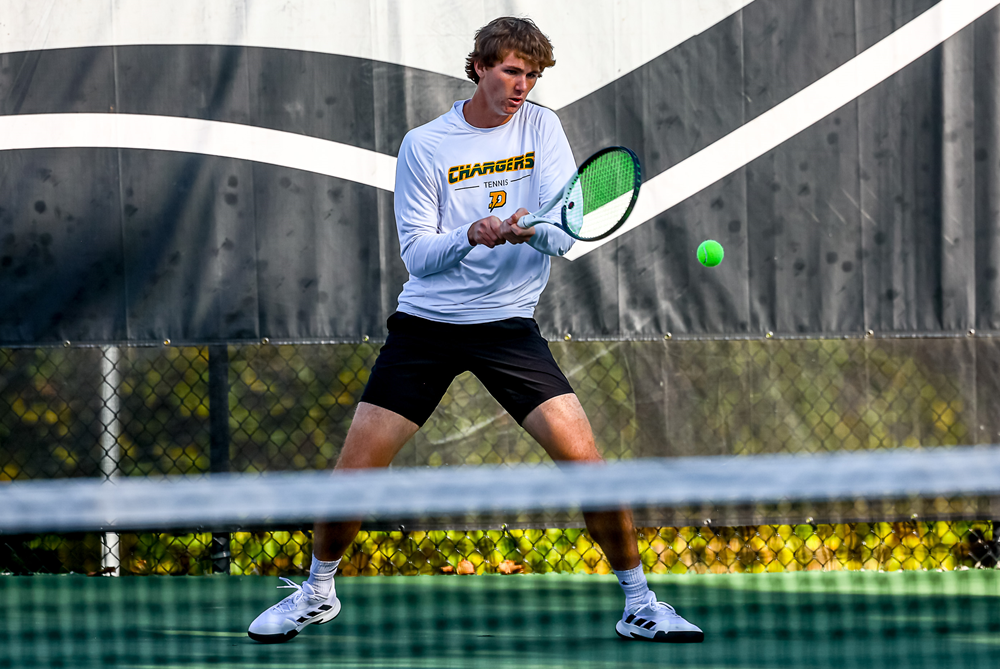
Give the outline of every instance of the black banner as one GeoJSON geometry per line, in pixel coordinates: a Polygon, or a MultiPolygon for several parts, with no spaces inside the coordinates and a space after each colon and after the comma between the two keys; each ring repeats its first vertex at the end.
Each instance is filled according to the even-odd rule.
{"type": "MultiPolygon", "coordinates": [[[[1000,12],[996,8],[837,110],[637,228],[572,262],[557,259],[535,316],[549,337],[630,339],[680,335],[859,335],[864,332],[929,333],[1000,329],[998,198],[1000,163],[998,116],[1000,12]],[[727,251],[723,265],[709,270],[696,262],[695,248],[712,237],[727,251]]],[[[364,182],[261,161],[179,151],[96,145],[0,150],[0,347],[69,341],[97,342],[352,341],[380,337],[407,273],[399,258],[390,191],[364,182]]],[[[474,90],[472,82],[365,58],[249,46],[141,45],[81,47],[0,54],[0,117],[58,114],[67,127],[97,113],[196,119],[290,133],[394,157],[407,130],[435,118],[474,90]]],[[[793,98],[937,5],[932,1],[756,0],[707,30],[581,99],[557,110],[578,159],[608,144],[625,144],[640,155],[648,181],[793,98]]]]}

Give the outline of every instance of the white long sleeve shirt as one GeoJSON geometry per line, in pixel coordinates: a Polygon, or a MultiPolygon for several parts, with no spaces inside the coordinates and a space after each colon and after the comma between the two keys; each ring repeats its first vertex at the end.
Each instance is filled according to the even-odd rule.
{"type": "Polygon", "coordinates": [[[454,323],[485,323],[512,317],[531,317],[549,275],[551,255],[563,255],[572,247],[573,239],[559,228],[543,223],[535,226],[535,234],[526,244],[505,244],[491,249],[469,244],[468,231],[474,222],[493,214],[503,221],[521,207],[533,212],[559,194],[577,166],[558,117],[550,110],[525,102],[506,124],[493,128],[474,128],[464,119],[464,101],[457,101],[448,113],[409,132],[403,140],[396,167],[395,212],[402,259],[410,275],[398,300],[398,311],[436,321],[454,323]]]}

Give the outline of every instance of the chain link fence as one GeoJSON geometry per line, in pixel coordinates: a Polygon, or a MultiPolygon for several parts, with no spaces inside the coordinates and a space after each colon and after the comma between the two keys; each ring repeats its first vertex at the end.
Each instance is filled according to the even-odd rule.
{"type": "MultiPolygon", "coordinates": [[[[1000,427],[996,401],[1000,366],[1000,341],[991,337],[609,341],[557,341],[550,345],[585,407],[605,458],[817,452],[997,443],[1000,427]]],[[[343,344],[0,349],[0,481],[71,477],[105,477],[325,469],[333,466],[380,345],[376,343],[343,344]]],[[[882,517],[806,519],[775,512],[741,525],[736,519],[665,516],[650,510],[637,516],[643,564],[652,572],[780,571],[806,569],[946,569],[995,566],[997,549],[989,503],[935,500],[935,519],[894,511],[882,517]]],[[[221,570],[236,574],[306,573],[311,549],[309,535],[303,528],[261,531],[223,533],[26,536],[0,535],[0,573],[99,572],[109,569],[106,556],[113,544],[121,574],[195,574],[221,570]]],[[[609,564],[576,519],[547,524],[522,523],[365,529],[349,552],[343,574],[608,572],[609,564]]],[[[458,376],[429,422],[396,458],[397,467],[544,462],[546,454],[499,406],[472,375],[458,376]]]]}
{"type": "MultiPolygon", "coordinates": [[[[982,521],[897,522],[778,525],[722,527],[650,527],[638,529],[640,556],[647,571],[654,573],[750,573],[813,570],[943,570],[996,567],[1000,553],[993,538],[993,523],[982,521]]],[[[513,529],[489,530],[362,531],[338,571],[341,575],[502,574],[561,572],[607,574],[612,570],[602,551],[583,528],[513,529]]],[[[105,572],[102,534],[0,537],[0,572],[17,574],[77,572],[97,575],[105,572]]],[[[183,534],[118,534],[121,574],[201,575],[218,571],[211,533],[183,534]]],[[[311,556],[310,534],[301,528],[292,530],[231,533],[229,574],[308,575],[311,556]]]]}

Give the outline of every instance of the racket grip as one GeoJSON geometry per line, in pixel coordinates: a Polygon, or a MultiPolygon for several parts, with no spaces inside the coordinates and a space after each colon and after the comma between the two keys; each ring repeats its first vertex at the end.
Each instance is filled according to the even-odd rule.
{"type": "Polygon", "coordinates": [[[522,228],[526,229],[533,226],[542,220],[534,214],[527,214],[518,220],[518,226],[522,228]]]}

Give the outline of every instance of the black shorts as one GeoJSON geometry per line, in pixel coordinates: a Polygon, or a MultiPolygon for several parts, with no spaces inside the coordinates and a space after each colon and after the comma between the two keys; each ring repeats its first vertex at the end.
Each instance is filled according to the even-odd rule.
{"type": "Polygon", "coordinates": [[[558,367],[534,319],[512,318],[485,324],[459,324],[439,323],[397,311],[387,321],[389,335],[377,358],[361,400],[397,413],[418,425],[423,425],[433,412],[453,380],[460,373],[471,371],[520,425],[530,412],[548,399],[573,392],[569,382],[558,367]]]}

